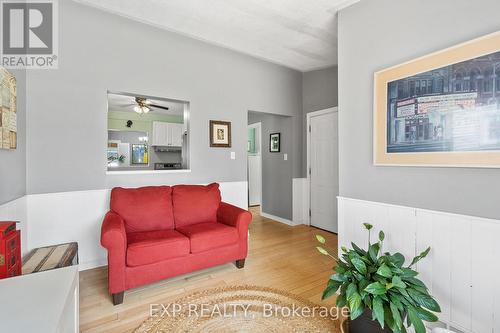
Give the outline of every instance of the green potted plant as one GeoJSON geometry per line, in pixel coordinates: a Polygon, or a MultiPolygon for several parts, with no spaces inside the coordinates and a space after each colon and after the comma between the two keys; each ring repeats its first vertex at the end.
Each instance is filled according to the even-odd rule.
{"type": "MultiPolygon", "coordinates": [[[[405,333],[407,327],[413,326],[417,333],[425,333],[426,331],[423,321],[434,322],[438,320],[437,316],[432,312],[441,312],[439,305],[429,293],[425,284],[417,278],[418,273],[412,268],[417,262],[426,257],[431,248],[428,248],[413,259],[409,266],[405,266],[405,257],[400,253],[391,254],[382,252],[384,237],[384,232],[380,230],[378,241],[372,244],[370,240],[372,225],[365,222],[364,226],[368,232],[368,249],[364,250],[352,242],[352,249],[342,248],[342,255],[337,259],[321,246],[316,247],[321,254],[332,257],[336,263],[334,267],[335,274],[331,276],[321,298],[326,299],[340,290],[335,303],[338,308],[347,307],[349,311],[349,333],[386,332],[405,333]]],[[[325,244],[325,238],[317,234],[317,239],[321,244],[325,244]]]]}

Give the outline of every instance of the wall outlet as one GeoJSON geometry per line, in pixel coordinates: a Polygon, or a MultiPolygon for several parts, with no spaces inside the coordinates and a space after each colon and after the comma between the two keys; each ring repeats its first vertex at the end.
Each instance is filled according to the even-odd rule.
{"type": "Polygon", "coordinates": [[[288,154],[285,153],[283,156],[284,160],[287,161],[288,159],[288,154]]]}
{"type": "Polygon", "coordinates": [[[230,157],[233,161],[234,160],[236,159],[236,155],[235,152],[231,152],[230,157]]]}

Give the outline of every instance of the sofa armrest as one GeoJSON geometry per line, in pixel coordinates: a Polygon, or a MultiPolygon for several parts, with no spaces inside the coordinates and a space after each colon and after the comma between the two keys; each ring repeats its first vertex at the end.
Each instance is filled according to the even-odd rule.
{"type": "Polygon", "coordinates": [[[252,220],[252,214],[248,211],[227,203],[221,201],[217,214],[218,221],[227,225],[232,226],[237,228],[239,233],[240,237],[246,239],[248,232],[248,227],[252,220]]]}
{"type": "Polygon", "coordinates": [[[101,229],[101,245],[110,251],[110,250],[117,251],[125,253],[127,241],[126,237],[126,233],[123,219],[117,214],[111,211],[106,214],[106,215],[102,224],[101,229]]]}
{"type": "Polygon", "coordinates": [[[110,211],[106,215],[102,224],[101,231],[101,245],[108,250],[108,286],[110,293],[118,293],[125,290],[125,275],[127,239],[124,222],[122,218],[117,214],[110,211]]]}

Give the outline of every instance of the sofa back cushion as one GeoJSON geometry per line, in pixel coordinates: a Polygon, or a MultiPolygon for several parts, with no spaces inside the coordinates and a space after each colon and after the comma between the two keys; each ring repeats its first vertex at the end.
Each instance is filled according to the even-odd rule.
{"type": "Polygon", "coordinates": [[[133,232],[150,231],[170,229],[174,229],[174,221],[172,205],[172,188],[168,186],[149,186],[151,187],[131,188],[114,188],[111,193],[110,208],[124,219],[126,232],[133,232]]]}
{"type": "Polygon", "coordinates": [[[200,223],[217,222],[217,212],[221,201],[221,197],[219,189],[219,184],[214,183],[206,186],[200,185],[178,185],[173,187],[173,201],[175,225],[176,227],[180,227],[200,223]]]}

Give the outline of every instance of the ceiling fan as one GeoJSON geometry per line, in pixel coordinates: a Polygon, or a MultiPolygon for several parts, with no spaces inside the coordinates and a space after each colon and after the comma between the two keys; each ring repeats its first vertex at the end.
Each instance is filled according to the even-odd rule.
{"type": "Polygon", "coordinates": [[[141,97],[135,97],[136,106],[134,106],[134,111],[138,113],[139,114],[146,114],[151,111],[153,111],[153,108],[157,108],[167,110],[169,110],[169,108],[164,106],[158,105],[153,103],[149,100],[145,98],[141,97]]]}

